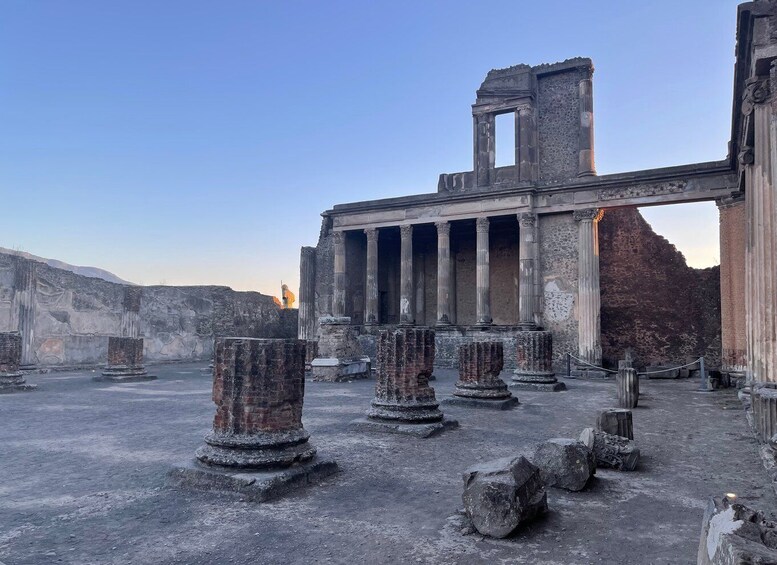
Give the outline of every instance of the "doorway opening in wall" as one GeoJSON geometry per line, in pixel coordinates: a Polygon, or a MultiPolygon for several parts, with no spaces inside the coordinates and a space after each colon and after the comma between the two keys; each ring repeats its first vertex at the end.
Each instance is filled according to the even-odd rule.
{"type": "MultiPolygon", "coordinates": [[[[638,371],[671,368],[693,363],[703,355],[709,369],[719,367],[721,359],[721,314],[719,228],[718,206],[711,202],[667,205],[641,208],[629,207],[606,209],[599,225],[602,361],[606,367],[617,367],[618,360],[630,354],[638,371]]],[[[688,377],[695,368],[691,365],[675,375],[688,377]]]]}
{"type": "Polygon", "coordinates": [[[510,113],[498,114],[495,118],[495,167],[515,166],[515,158],[516,135],[515,128],[515,112],[508,112],[510,113]]]}

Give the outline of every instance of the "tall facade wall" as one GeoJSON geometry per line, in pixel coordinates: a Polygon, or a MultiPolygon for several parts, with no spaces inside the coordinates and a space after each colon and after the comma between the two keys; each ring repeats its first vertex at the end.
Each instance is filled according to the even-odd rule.
{"type": "MultiPolygon", "coordinates": [[[[145,341],[145,358],[147,362],[202,359],[211,357],[213,336],[280,337],[295,337],[297,332],[296,310],[280,310],[270,297],[253,292],[237,292],[225,287],[207,286],[201,287],[143,286],[139,317],[140,335],[145,341]]],[[[126,286],[76,274],[36,262],[34,337],[30,350],[32,362],[40,366],[75,366],[96,365],[106,362],[108,337],[121,335],[126,286]]],[[[31,261],[0,253],[0,331],[16,330],[18,324],[14,296],[19,292],[15,287],[16,273],[24,269],[31,261]]]]}
{"type": "Polygon", "coordinates": [[[721,361],[720,282],[719,268],[695,269],[688,266],[682,254],[664,238],[655,233],[636,208],[607,209],[599,225],[602,345],[604,362],[614,367],[630,348],[638,366],[680,364],[704,355],[709,367],[718,367],[721,361]]]}

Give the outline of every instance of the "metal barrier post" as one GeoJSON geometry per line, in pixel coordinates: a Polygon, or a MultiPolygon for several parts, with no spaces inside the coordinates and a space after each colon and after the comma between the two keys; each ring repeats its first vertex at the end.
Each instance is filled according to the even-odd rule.
{"type": "Polygon", "coordinates": [[[699,391],[704,392],[713,392],[713,389],[709,380],[705,367],[704,357],[702,356],[699,361],[700,365],[700,384],[699,391]]]}
{"type": "Polygon", "coordinates": [[[569,353],[566,354],[567,368],[567,377],[571,377],[571,358],[569,353]]]}

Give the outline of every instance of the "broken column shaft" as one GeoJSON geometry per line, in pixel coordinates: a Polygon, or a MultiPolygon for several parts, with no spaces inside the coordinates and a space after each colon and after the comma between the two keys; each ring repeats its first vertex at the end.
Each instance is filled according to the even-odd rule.
{"type": "Polygon", "coordinates": [[[635,369],[628,367],[620,367],[616,376],[617,402],[619,407],[624,408],[634,408],[638,406],[639,392],[639,378],[635,369]]]}
{"type": "Polygon", "coordinates": [[[19,370],[22,354],[22,335],[18,332],[4,332],[0,334],[0,393],[17,392],[34,390],[37,386],[26,384],[23,374],[19,370]]]}
{"type": "Polygon", "coordinates": [[[516,335],[516,365],[510,386],[512,388],[547,391],[559,391],[567,389],[564,384],[557,381],[552,366],[552,333],[547,331],[519,331],[516,335]]]}

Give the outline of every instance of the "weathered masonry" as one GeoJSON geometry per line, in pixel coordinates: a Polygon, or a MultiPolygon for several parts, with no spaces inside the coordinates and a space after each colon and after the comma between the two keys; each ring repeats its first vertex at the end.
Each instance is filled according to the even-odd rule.
{"type": "MultiPolygon", "coordinates": [[[[518,331],[542,329],[552,332],[555,363],[559,364],[567,352],[595,365],[602,364],[602,347],[599,224],[609,209],[686,202],[717,201],[721,214],[720,298],[722,305],[723,344],[719,346],[719,331],[680,351],[694,355],[708,354],[711,343],[725,370],[743,373],[748,367],[768,379],[773,367],[777,289],[767,286],[777,284],[777,256],[762,260],[777,231],[769,163],[775,130],[766,126],[773,117],[769,86],[770,61],[753,54],[761,37],[777,55],[777,42],[758,32],[759,26],[772,26],[773,3],[759,2],[741,5],[733,135],[729,156],[726,160],[600,176],[594,166],[593,62],[585,57],[540,66],[519,65],[489,72],[478,90],[473,108],[473,170],[440,175],[436,193],[337,205],[324,213],[320,238],[316,248],[302,248],[299,338],[314,340],[319,316],[349,317],[359,331],[365,352],[373,356],[376,327],[398,324],[435,326],[439,364],[455,365],[455,346],[464,341],[487,339],[513,340],[518,331]],[[515,121],[514,165],[495,166],[496,116],[510,113],[515,121]],[[761,216],[769,212],[768,229],[759,229],[761,216]]],[[[505,366],[512,367],[515,360],[507,353],[505,366]]],[[[698,302],[717,307],[718,299],[698,302]]]]}

